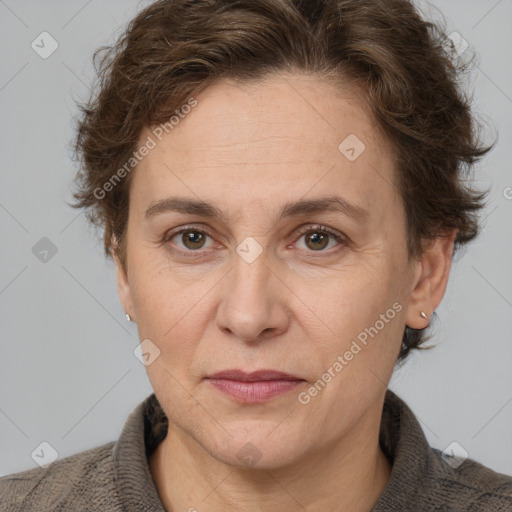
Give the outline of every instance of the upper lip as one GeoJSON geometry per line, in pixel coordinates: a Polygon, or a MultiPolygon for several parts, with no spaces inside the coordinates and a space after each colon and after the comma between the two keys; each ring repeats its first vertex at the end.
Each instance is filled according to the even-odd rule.
{"type": "Polygon", "coordinates": [[[249,373],[236,369],[235,369],[218,372],[207,377],[211,379],[222,379],[252,382],[257,381],[280,380],[304,380],[293,375],[278,371],[270,370],[260,370],[249,373]]]}

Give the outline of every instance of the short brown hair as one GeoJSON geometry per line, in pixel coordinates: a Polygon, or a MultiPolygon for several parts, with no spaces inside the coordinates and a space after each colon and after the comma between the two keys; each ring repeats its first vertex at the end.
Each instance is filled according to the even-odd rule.
{"type": "MultiPolygon", "coordinates": [[[[97,193],[133,155],[143,129],[165,122],[192,96],[216,81],[227,78],[245,82],[256,81],[281,71],[297,71],[323,78],[336,77],[358,84],[379,126],[388,137],[397,156],[397,184],[406,212],[408,257],[420,257],[423,251],[422,241],[431,240],[456,228],[455,250],[475,238],[479,231],[477,215],[488,192],[473,191],[467,184],[467,173],[475,162],[494,146],[481,147],[476,131],[477,125],[470,110],[471,100],[462,90],[459,80],[470,64],[448,54],[444,31],[436,24],[423,19],[409,0],[159,0],[138,13],[114,45],[99,48],[94,55],[99,81],[99,89],[82,108],[74,147],[82,165],[76,177],[75,208],[86,208],[88,220],[104,229],[104,247],[107,257],[116,254],[126,271],[125,231],[127,226],[131,173],[126,173],[105,195],[97,193]]],[[[406,327],[398,362],[403,361],[411,349],[417,348],[428,339],[423,331],[406,327]]]]}

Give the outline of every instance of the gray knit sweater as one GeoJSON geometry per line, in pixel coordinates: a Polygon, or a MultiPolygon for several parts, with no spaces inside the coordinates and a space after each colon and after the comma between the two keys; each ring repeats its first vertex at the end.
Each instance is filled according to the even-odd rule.
{"type": "MultiPolygon", "coordinates": [[[[153,393],[139,404],[126,421],[119,440],[57,460],[45,468],[34,468],[0,478],[0,512],[53,512],[88,511],[111,512],[165,512],[148,466],[148,457],[167,433],[167,418],[153,393]]],[[[419,423],[410,409],[396,394],[388,389],[384,405],[379,443],[392,464],[391,476],[372,512],[406,511],[410,512],[487,511],[491,512],[512,511],[512,477],[498,473],[470,459],[466,460],[455,469],[443,459],[440,451],[429,446],[419,423]]]]}

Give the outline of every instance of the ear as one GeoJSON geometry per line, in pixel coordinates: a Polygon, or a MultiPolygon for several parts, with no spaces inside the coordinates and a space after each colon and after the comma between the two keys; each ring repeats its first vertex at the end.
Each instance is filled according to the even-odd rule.
{"type": "Polygon", "coordinates": [[[124,269],[120,260],[119,259],[117,251],[114,247],[117,247],[117,243],[114,239],[113,246],[114,250],[112,252],[116,270],[117,284],[117,289],[121,304],[125,312],[129,314],[135,323],[133,303],[127,274],[124,269]]]}
{"type": "Polygon", "coordinates": [[[458,230],[453,230],[429,242],[421,258],[417,263],[416,271],[406,317],[406,325],[415,329],[422,329],[428,326],[434,310],[439,306],[445,293],[449,277],[454,247],[454,239],[458,230]],[[427,314],[427,319],[423,318],[420,314],[423,310],[427,314]]]}

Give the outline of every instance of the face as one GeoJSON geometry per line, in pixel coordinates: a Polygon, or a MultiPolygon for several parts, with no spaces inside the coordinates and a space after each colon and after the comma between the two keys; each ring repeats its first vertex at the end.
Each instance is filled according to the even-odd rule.
{"type": "Polygon", "coordinates": [[[357,94],[343,91],[319,79],[297,75],[276,75],[259,84],[245,85],[224,81],[201,92],[192,111],[159,140],[149,128],[140,137],[143,142],[150,136],[157,144],[138,165],[132,180],[127,238],[127,275],[117,263],[120,299],[138,326],[140,340],[152,340],[145,348],[153,355],[146,369],[154,390],[172,425],[220,461],[241,467],[240,453],[252,449],[260,467],[281,467],[325,450],[363,430],[364,418],[377,409],[395,365],[408,315],[412,318],[411,292],[420,278],[421,266],[407,258],[405,213],[397,191],[390,147],[358,100],[357,94]],[[293,375],[297,381],[252,384],[210,380],[211,375],[225,370],[272,370],[293,375]],[[210,209],[193,208],[188,202],[208,203],[210,209]]]}

